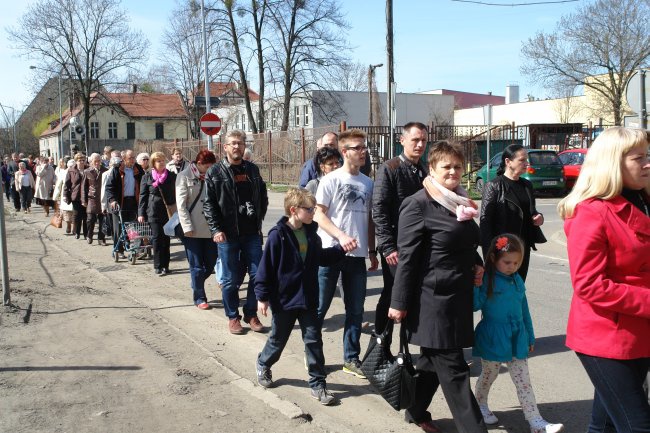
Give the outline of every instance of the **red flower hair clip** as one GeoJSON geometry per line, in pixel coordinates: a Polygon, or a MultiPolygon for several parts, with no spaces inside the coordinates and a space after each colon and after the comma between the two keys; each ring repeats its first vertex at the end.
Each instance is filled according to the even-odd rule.
{"type": "Polygon", "coordinates": [[[497,239],[495,246],[497,250],[498,251],[507,252],[509,248],[509,245],[508,238],[504,236],[502,236],[497,239]]]}

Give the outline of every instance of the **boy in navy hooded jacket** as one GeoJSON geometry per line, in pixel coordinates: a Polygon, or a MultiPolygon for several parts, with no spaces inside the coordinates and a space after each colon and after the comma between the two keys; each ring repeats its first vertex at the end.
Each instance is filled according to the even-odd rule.
{"type": "Polygon", "coordinates": [[[315,197],[308,190],[292,188],[287,193],[284,200],[285,216],[270,230],[255,280],[255,292],[258,302],[258,311],[266,317],[269,305],[272,311],[272,329],[264,348],[257,358],[256,366],[258,383],[265,389],[273,385],[271,367],[278,361],[297,319],[300,326],[305,347],[306,363],[309,374],[309,385],[311,389],[311,396],[324,405],[336,404],[337,400],[326,388],[326,378],[321,329],[317,316],[317,310],[319,301],[318,266],[327,266],[341,260],[345,254],[339,246],[323,249],[321,239],[317,234],[318,224],[312,221],[316,203],[315,197]]]}

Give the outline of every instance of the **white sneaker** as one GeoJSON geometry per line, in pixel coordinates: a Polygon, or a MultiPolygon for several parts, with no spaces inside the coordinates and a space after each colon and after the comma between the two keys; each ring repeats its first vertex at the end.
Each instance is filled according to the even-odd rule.
{"type": "Polygon", "coordinates": [[[499,421],[497,417],[490,411],[487,405],[483,405],[479,404],[479,407],[484,420],[485,424],[492,425],[497,424],[499,421]]]}
{"type": "Polygon", "coordinates": [[[564,425],[560,423],[555,424],[549,423],[542,418],[536,418],[529,422],[531,429],[531,433],[556,433],[564,431],[564,425]]]}

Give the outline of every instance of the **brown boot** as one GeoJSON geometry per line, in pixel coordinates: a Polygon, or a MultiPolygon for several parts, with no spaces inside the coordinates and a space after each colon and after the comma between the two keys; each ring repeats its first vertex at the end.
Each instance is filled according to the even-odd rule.
{"type": "Polygon", "coordinates": [[[71,228],[71,222],[66,222],[66,232],[64,233],[69,234],[70,234],[72,229],[71,228]]]}
{"type": "Polygon", "coordinates": [[[244,331],[240,321],[242,316],[238,316],[238,317],[231,319],[229,319],[229,330],[231,334],[240,335],[244,333],[244,331]]]}
{"type": "Polygon", "coordinates": [[[45,212],[45,216],[47,217],[49,216],[49,212],[50,208],[48,205],[44,205],[46,206],[43,206],[45,212]]]}

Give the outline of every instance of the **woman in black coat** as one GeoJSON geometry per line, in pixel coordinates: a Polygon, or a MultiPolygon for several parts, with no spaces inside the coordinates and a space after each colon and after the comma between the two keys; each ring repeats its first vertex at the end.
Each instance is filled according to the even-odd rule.
{"type": "Polygon", "coordinates": [[[154,272],[161,277],[169,273],[170,251],[170,237],[164,234],[163,227],[176,210],[175,189],[176,174],[166,169],[165,155],[161,152],[154,152],[150,157],[151,170],[142,177],[140,189],[140,198],[138,212],[138,222],[148,222],[152,230],[152,239],[154,266],[154,272]]]}
{"type": "Polygon", "coordinates": [[[409,333],[409,343],[421,346],[416,368],[419,373],[415,402],[405,413],[407,422],[415,423],[427,432],[437,431],[427,410],[438,387],[442,388],[458,430],[468,433],[487,433],[479,407],[471,391],[469,368],[463,356],[463,348],[472,346],[474,341],[473,320],[473,286],[481,280],[483,271],[481,259],[477,251],[479,244],[479,228],[473,219],[478,213],[476,204],[467,197],[467,193],[460,185],[464,164],[462,149],[459,144],[442,141],[434,143],[429,153],[429,175],[424,182],[424,188],[403,201],[399,215],[397,244],[398,261],[388,317],[398,322],[405,320],[409,333]]]}
{"type": "Polygon", "coordinates": [[[543,215],[536,210],[535,200],[532,185],[529,180],[519,177],[526,172],[528,164],[528,155],[524,147],[518,144],[514,144],[505,148],[502,154],[501,163],[497,171],[497,177],[485,185],[482,196],[480,219],[481,241],[484,256],[492,239],[496,236],[506,232],[518,235],[524,242],[524,256],[518,272],[525,282],[529,265],[531,248],[535,250],[535,244],[547,242],[540,228],[544,221],[543,215]]]}

